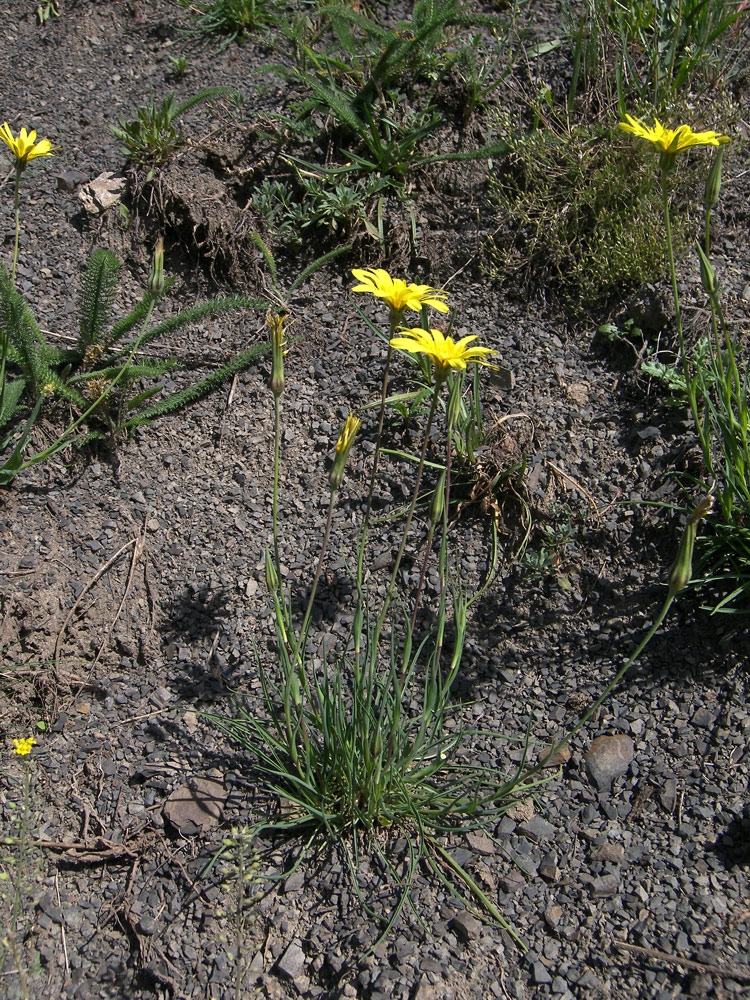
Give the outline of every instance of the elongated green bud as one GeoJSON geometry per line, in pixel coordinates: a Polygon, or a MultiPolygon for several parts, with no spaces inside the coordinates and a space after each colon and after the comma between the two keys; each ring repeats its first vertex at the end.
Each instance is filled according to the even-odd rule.
{"type": "Polygon", "coordinates": [[[361,420],[350,413],[336,443],[336,451],[329,479],[330,486],[334,490],[338,488],[343,478],[344,469],[356,435],[361,425],[361,420]]]}
{"type": "Polygon", "coordinates": [[[272,329],[273,352],[271,381],[270,386],[272,391],[276,396],[280,395],[284,387],[284,357],[285,335],[284,322],[288,316],[280,314],[271,314],[266,318],[272,329]]]}
{"type": "Polygon", "coordinates": [[[717,284],[715,271],[704,251],[700,243],[697,246],[699,256],[701,280],[704,289],[709,296],[715,295],[717,290],[717,284]]]}
{"type": "Polygon", "coordinates": [[[449,429],[456,427],[460,412],[463,383],[463,376],[455,375],[450,386],[450,392],[447,410],[447,421],[449,429]]]}
{"type": "Polygon", "coordinates": [[[444,469],[435,488],[430,505],[429,516],[431,521],[435,524],[441,523],[445,506],[446,471],[444,469]]]}
{"type": "Polygon", "coordinates": [[[265,578],[268,591],[273,594],[278,591],[280,584],[278,573],[272,557],[267,547],[265,553],[265,578]]]}
{"type": "Polygon", "coordinates": [[[669,596],[673,597],[689,584],[692,577],[692,560],[698,522],[710,512],[713,504],[713,485],[707,495],[694,509],[689,517],[681,539],[676,558],[670,569],[669,580],[669,596]]]}
{"type": "Polygon", "coordinates": [[[724,145],[720,145],[716,150],[706,184],[704,198],[704,204],[707,210],[711,210],[716,204],[719,198],[721,188],[722,174],[722,164],[724,149],[724,145]]]}
{"type": "Polygon", "coordinates": [[[154,253],[153,261],[148,283],[148,290],[155,298],[159,298],[164,293],[165,283],[163,267],[164,263],[164,241],[161,237],[157,243],[154,253]]]}

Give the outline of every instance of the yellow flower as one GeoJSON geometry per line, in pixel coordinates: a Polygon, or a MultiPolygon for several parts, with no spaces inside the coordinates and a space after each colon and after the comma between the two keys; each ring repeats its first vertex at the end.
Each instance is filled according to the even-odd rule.
{"type": "Polygon", "coordinates": [[[619,122],[619,128],[646,140],[652,143],[660,152],[673,155],[694,146],[719,146],[730,141],[729,137],[721,135],[712,130],[695,133],[689,125],[683,125],[676,129],[667,129],[655,118],[653,127],[646,126],[641,120],[625,115],[627,122],[619,122]]]}
{"type": "Polygon", "coordinates": [[[54,155],[50,141],[46,139],[36,142],[37,132],[32,130],[29,134],[25,128],[21,128],[18,137],[14,137],[7,123],[5,121],[0,131],[0,138],[8,145],[15,156],[18,166],[23,167],[31,160],[38,157],[54,155]]]}
{"type": "Polygon", "coordinates": [[[419,312],[424,305],[430,306],[445,314],[450,310],[443,300],[449,294],[443,290],[438,290],[426,285],[407,284],[403,279],[393,279],[385,269],[366,269],[353,269],[352,274],[361,283],[354,286],[353,292],[366,292],[383,299],[387,302],[398,319],[406,308],[419,312]]]}
{"type": "Polygon", "coordinates": [[[27,738],[15,739],[13,741],[15,749],[14,748],[14,753],[19,756],[24,756],[29,754],[33,746],[38,744],[34,737],[27,738]]]}
{"type": "Polygon", "coordinates": [[[342,480],[344,470],[349,453],[353,445],[355,437],[361,425],[361,420],[350,413],[340,433],[336,446],[336,451],[329,479],[331,489],[337,489],[342,480]]]}
{"type": "Polygon", "coordinates": [[[451,368],[465,370],[468,363],[488,364],[485,357],[499,353],[488,348],[477,346],[467,346],[477,339],[477,335],[469,335],[454,343],[451,337],[446,337],[439,329],[425,330],[420,328],[400,329],[400,335],[390,340],[391,347],[414,354],[426,354],[436,366],[436,381],[444,381],[451,368]]]}

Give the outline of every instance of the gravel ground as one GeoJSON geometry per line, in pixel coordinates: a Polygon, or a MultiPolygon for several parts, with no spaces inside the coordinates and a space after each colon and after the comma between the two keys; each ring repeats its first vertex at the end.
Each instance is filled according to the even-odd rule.
{"type": "MultiPolygon", "coordinates": [[[[491,831],[446,839],[446,847],[485,891],[526,944],[478,918],[437,879],[422,871],[396,928],[363,960],[378,936],[356,898],[343,851],[324,849],[295,870],[295,847],[249,844],[241,832],[271,805],[253,780],[248,758],[200,714],[230,711],[235,694],[256,705],[261,690],[254,648],[266,663],[273,641],[264,588],[263,553],[270,540],[272,410],[265,359],[226,391],[135,433],[116,453],[35,467],[0,497],[1,640],[5,667],[0,703],[6,747],[42,718],[48,726],[30,758],[10,757],[0,782],[1,828],[16,831],[29,761],[31,829],[47,845],[24,859],[23,915],[15,931],[16,958],[3,942],[0,992],[10,997],[130,998],[349,997],[367,1000],[498,998],[724,998],[750,995],[749,729],[746,619],[710,617],[692,596],[683,598],[625,681],[580,734],[535,797],[517,803],[491,831]],[[213,798],[216,810],[189,813],[199,796],[213,798]],[[211,865],[226,837],[232,845],[211,865]]],[[[455,693],[467,724],[480,730],[466,752],[508,774],[530,716],[532,756],[574,724],[654,621],[680,528],[678,519],[645,501],[672,501],[679,495],[668,470],[691,468],[690,427],[588,329],[568,333],[563,320],[484,281],[471,259],[484,232],[456,224],[466,198],[422,217],[423,245],[413,259],[384,265],[451,291],[459,334],[478,332],[514,376],[512,388],[486,380],[486,410],[510,429],[501,443],[507,460],[525,450],[534,523],[529,552],[540,553],[549,528],[557,533],[553,563],[540,568],[513,558],[523,534],[510,498],[500,511],[501,572],[476,605],[455,693]]],[[[124,259],[122,307],[134,301],[148,274],[148,221],[124,231],[116,211],[92,218],[80,207],[79,188],[103,172],[124,166],[108,126],[153,91],[157,99],[171,87],[169,55],[178,51],[175,7],[163,0],[145,6],[70,0],[60,17],[37,29],[30,6],[15,0],[1,17],[8,43],[0,68],[8,122],[33,127],[62,147],[57,159],[38,161],[24,178],[19,283],[51,339],[75,334],[75,289],[85,256],[95,245],[108,245],[124,259]]],[[[282,559],[287,587],[303,594],[325,522],[329,453],[347,411],[377,396],[384,352],[354,309],[358,304],[378,323],[385,311],[351,296],[349,268],[381,261],[346,260],[308,280],[291,301],[296,342],[287,358],[281,495],[282,559]]],[[[316,623],[326,647],[345,637],[350,589],[346,568],[367,487],[376,419],[370,411],[341,493],[316,623]]],[[[256,255],[239,237],[230,259],[245,261],[240,271],[214,255],[171,251],[167,265],[179,280],[163,311],[228,287],[257,296],[267,293],[256,255]]],[[[729,173],[716,239],[739,332],[748,329],[747,170],[739,154],[729,173]]],[[[216,83],[241,86],[259,108],[279,99],[267,76],[250,74],[268,55],[251,43],[219,54],[192,49],[185,93],[216,83]]],[[[264,316],[247,312],[177,334],[172,345],[208,370],[266,336],[264,316]]],[[[478,582],[488,562],[491,514],[468,508],[453,530],[464,579],[478,582]]],[[[375,857],[364,855],[356,873],[361,891],[376,909],[393,904],[395,888],[375,857]]],[[[372,541],[372,589],[384,586],[398,523],[372,541]]],[[[377,501],[402,504],[408,471],[394,461],[384,468],[377,501]]],[[[393,416],[386,431],[395,448],[414,449],[418,431],[393,416]]],[[[697,318],[699,275],[688,264],[682,272],[689,320],[697,318]]],[[[5,262],[13,254],[11,178],[2,208],[5,262]]],[[[394,836],[387,845],[399,876],[408,845],[394,836]]],[[[403,583],[414,587],[419,571],[407,566],[403,583]]]]}

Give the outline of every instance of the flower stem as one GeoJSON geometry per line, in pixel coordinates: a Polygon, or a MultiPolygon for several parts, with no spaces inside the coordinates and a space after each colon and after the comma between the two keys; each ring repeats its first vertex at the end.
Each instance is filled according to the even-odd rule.
{"type": "Polygon", "coordinates": [[[669,264],[675,310],[675,317],[679,341],[680,357],[690,406],[697,432],[700,438],[707,466],[711,469],[710,452],[700,422],[698,411],[694,380],[691,375],[689,361],[684,339],[679,294],[677,284],[670,213],[669,208],[668,170],[661,168],[661,185],[669,264]]]}
{"type": "Polygon", "coordinates": [[[274,551],[274,559],[277,573],[280,581],[281,575],[278,533],[278,497],[280,453],[280,397],[278,393],[274,393],[274,470],[272,516],[272,527],[274,551]]]}
{"type": "Polygon", "coordinates": [[[575,735],[579,732],[618,684],[624,675],[640,655],[662,624],[674,600],[675,594],[670,592],[658,616],[649,630],[624,665],[619,669],[610,683],[587,710],[573,729],[541,758],[536,765],[526,770],[521,777],[513,781],[514,786],[525,782],[545,767],[553,756],[570,742],[575,735]]]}
{"type": "Polygon", "coordinates": [[[400,545],[396,558],[382,608],[378,617],[373,640],[376,644],[393,597],[398,572],[405,549],[419,493],[431,428],[437,405],[438,397],[442,382],[436,381],[435,387],[424,436],[412,499],[410,504],[400,545]]]}
{"type": "Polygon", "coordinates": [[[336,488],[331,488],[326,525],[321,549],[315,574],[310,593],[306,610],[301,629],[299,643],[297,647],[297,653],[305,644],[307,628],[308,628],[315,596],[322,571],[325,556],[329,542],[336,492],[336,488]]]}
{"type": "Polygon", "coordinates": [[[19,198],[21,167],[17,162],[15,174],[15,237],[14,250],[11,281],[15,285],[15,280],[20,237],[20,203],[19,198]]]}

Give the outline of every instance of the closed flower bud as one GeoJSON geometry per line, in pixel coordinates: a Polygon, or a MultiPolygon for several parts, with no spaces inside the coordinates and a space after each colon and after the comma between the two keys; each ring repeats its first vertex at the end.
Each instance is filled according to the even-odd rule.
{"type": "Polygon", "coordinates": [[[706,293],[710,296],[715,295],[717,290],[716,274],[714,269],[700,244],[697,245],[700,262],[700,266],[701,282],[706,293]]]}
{"type": "Polygon", "coordinates": [[[284,387],[284,360],[285,332],[283,324],[287,317],[280,314],[273,314],[268,316],[267,320],[272,329],[272,345],[273,349],[271,382],[270,387],[275,396],[280,395],[284,387]]]}
{"type": "Polygon", "coordinates": [[[442,519],[445,505],[446,470],[443,470],[434,491],[431,502],[429,514],[430,520],[437,525],[442,519]]]}
{"type": "Polygon", "coordinates": [[[461,401],[461,396],[463,385],[463,379],[460,375],[455,375],[452,380],[450,387],[450,392],[447,410],[447,422],[450,429],[456,427],[460,413],[461,401]]]}
{"type": "Polygon", "coordinates": [[[337,489],[342,481],[344,469],[356,435],[361,425],[361,420],[350,413],[340,434],[337,442],[333,465],[329,478],[329,482],[332,489],[337,489]]]}
{"type": "Polygon", "coordinates": [[[280,584],[278,573],[272,557],[268,549],[265,550],[265,579],[267,588],[270,593],[276,593],[279,588],[280,584]]]}
{"type": "Polygon", "coordinates": [[[148,290],[155,298],[159,298],[164,292],[165,282],[163,269],[164,259],[164,243],[163,238],[160,238],[155,249],[152,267],[148,282],[148,290]]]}
{"type": "Polygon", "coordinates": [[[712,166],[707,179],[704,197],[704,204],[707,210],[712,209],[718,201],[721,188],[722,174],[722,165],[724,146],[722,145],[718,147],[714,156],[712,166]]]}
{"type": "Polygon", "coordinates": [[[707,495],[694,509],[690,514],[681,539],[677,556],[670,569],[668,585],[669,585],[669,597],[675,596],[689,584],[692,577],[692,560],[698,522],[710,512],[713,504],[713,485],[707,495]]]}

